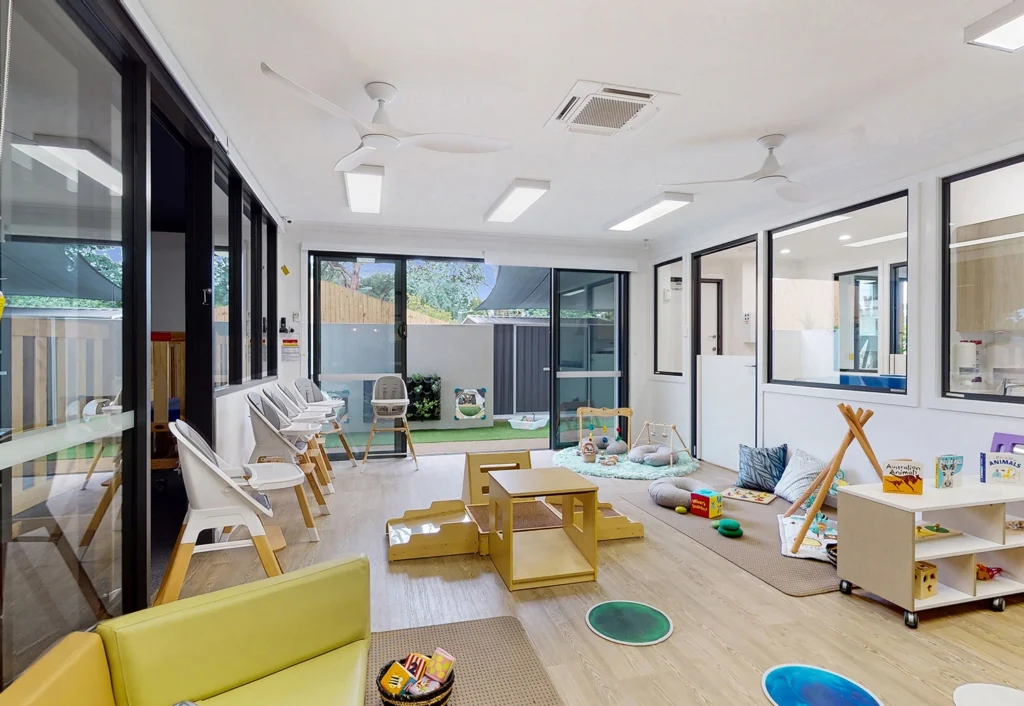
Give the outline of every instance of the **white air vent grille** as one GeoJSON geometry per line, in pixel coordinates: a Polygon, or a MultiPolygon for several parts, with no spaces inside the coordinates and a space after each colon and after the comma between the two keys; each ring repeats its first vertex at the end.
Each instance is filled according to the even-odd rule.
{"type": "Polygon", "coordinates": [[[645,107],[645,103],[607,98],[596,96],[588,100],[585,104],[575,115],[572,121],[573,125],[596,127],[602,128],[621,129],[645,107]]]}
{"type": "Polygon", "coordinates": [[[560,103],[545,126],[564,131],[610,136],[622,130],[636,130],[652,118],[666,102],[678,97],[677,95],[587,81],[578,81],[571,91],[560,103]]]}

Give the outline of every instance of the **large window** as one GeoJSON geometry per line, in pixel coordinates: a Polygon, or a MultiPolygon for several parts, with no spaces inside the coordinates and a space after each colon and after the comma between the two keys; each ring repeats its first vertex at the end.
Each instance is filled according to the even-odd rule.
{"type": "MultiPolygon", "coordinates": [[[[123,481],[145,473],[122,451],[122,440],[131,436],[132,414],[121,393],[128,369],[123,352],[123,282],[125,253],[121,211],[131,203],[125,197],[121,73],[72,21],[56,0],[15,3],[11,26],[11,48],[0,200],[4,236],[0,241],[0,284],[8,301],[0,326],[0,521],[2,532],[0,663],[4,685],[61,637],[123,611],[123,559],[126,544],[121,531],[123,481]]],[[[126,531],[130,505],[125,503],[126,531]]]]}
{"type": "Polygon", "coordinates": [[[776,383],[906,393],[908,333],[907,194],[901,193],[770,231],[770,381],[776,383]]]}
{"type": "Polygon", "coordinates": [[[682,335],[683,313],[683,295],[682,258],[678,258],[655,266],[654,335],[654,347],[655,351],[654,370],[655,374],[668,375],[682,375],[683,365],[682,335]]]}
{"type": "Polygon", "coordinates": [[[230,291],[230,257],[228,224],[229,214],[229,204],[226,181],[222,187],[219,178],[215,183],[213,191],[214,256],[213,271],[214,341],[214,386],[221,387],[229,384],[230,291]]]}
{"type": "Polygon", "coordinates": [[[948,396],[985,398],[1008,402],[1024,402],[1024,195],[1024,158],[1019,158],[949,178],[944,181],[944,334],[943,359],[945,363],[944,392],[948,396]]]}

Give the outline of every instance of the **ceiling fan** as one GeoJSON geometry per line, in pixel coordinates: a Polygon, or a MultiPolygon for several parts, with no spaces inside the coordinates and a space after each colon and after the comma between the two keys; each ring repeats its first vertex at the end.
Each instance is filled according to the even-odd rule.
{"type": "Polygon", "coordinates": [[[785,166],[781,164],[774,151],[783,145],[786,138],[783,134],[773,134],[761,137],[757,141],[760,145],[768,150],[768,154],[760,169],[750,174],[734,179],[718,180],[672,184],[663,184],[662,186],[675,187],[722,183],[752,182],[764,187],[773,188],[780,197],[787,200],[797,202],[809,201],[812,197],[810,191],[804,184],[790,179],[785,173],[785,166]]]}
{"type": "Polygon", "coordinates": [[[370,124],[364,123],[342,108],[271,69],[266,63],[261,63],[261,69],[264,75],[318,108],[347,122],[358,131],[361,141],[356,149],[340,159],[334,167],[335,171],[349,171],[360,166],[376,151],[391,150],[406,146],[413,146],[435,151],[453,153],[484,153],[501,151],[509,148],[510,144],[501,139],[454,133],[411,133],[392,126],[384,107],[394,100],[398,92],[396,86],[383,82],[372,82],[365,85],[365,92],[378,106],[370,124]]]}

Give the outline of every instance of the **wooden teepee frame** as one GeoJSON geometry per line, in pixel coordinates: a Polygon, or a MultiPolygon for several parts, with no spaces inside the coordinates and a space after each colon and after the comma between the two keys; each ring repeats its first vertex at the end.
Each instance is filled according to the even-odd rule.
{"type": "Polygon", "coordinates": [[[848,405],[839,403],[838,408],[846,421],[849,428],[839,449],[830,462],[819,474],[804,494],[793,503],[784,516],[789,517],[796,513],[811,496],[816,495],[812,505],[807,511],[803,524],[791,548],[791,553],[796,554],[820,509],[840,467],[850,445],[856,439],[881,480],[883,472],[863,428],[873,415],[873,411],[858,408],[856,412],[848,405]]]}

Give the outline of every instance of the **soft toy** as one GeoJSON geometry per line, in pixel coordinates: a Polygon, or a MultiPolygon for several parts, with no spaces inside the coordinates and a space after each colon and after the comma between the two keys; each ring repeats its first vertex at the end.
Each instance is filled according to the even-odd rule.
{"type": "Polygon", "coordinates": [[[743,531],[738,521],[731,519],[723,519],[718,524],[717,531],[723,536],[730,538],[737,538],[742,537],[743,531]]]}
{"type": "Polygon", "coordinates": [[[660,506],[672,509],[684,508],[688,511],[690,507],[690,499],[691,491],[703,489],[704,485],[696,480],[685,478],[663,478],[654,481],[649,488],[649,495],[652,501],[660,506]]]}
{"type": "Polygon", "coordinates": [[[658,446],[653,444],[651,445],[639,445],[632,448],[628,454],[628,458],[631,462],[638,463],[643,463],[645,455],[653,453],[657,450],[658,446]]]}

